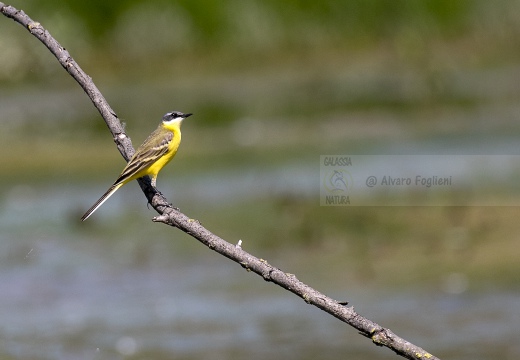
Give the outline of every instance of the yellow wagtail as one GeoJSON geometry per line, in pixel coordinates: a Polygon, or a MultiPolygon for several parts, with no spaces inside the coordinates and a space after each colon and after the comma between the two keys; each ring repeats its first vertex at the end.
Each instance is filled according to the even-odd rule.
{"type": "Polygon", "coordinates": [[[164,115],[161,123],[158,127],[143,143],[137,150],[115,182],[97,202],[82,216],[81,220],[83,221],[90,217],[111,195],[121,187],[132,180],[140,178],[147,175],[151,176],[152,187],[156,188],[156,179],[159,172],[175,155],[179,147],[181,140],[181,124],[184,119],[192,115],[191,113],[185,114],[177,111],[173,111],[164,115]]]}

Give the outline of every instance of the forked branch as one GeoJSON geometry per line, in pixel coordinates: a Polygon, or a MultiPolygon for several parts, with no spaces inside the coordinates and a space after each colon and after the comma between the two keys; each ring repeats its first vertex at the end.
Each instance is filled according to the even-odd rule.
{"type": "MultiPolygon", "coordinates": [[[[209,248],[241,265],[245,269],[259,275],[265,280],[276,284],[300,297],[307,303],[315,306],[355,328],[363,335],[371,339],[375,345],[387,347],[399,355],[409,359],[438,359],[421,348],[397,336],[393,332],[358,314],[352,306],[347,306],[321,293],[300,281],[292,274],[286,273],[266,262],[246,252],[238,245],[232,245],[203,227],[198,221],[191,219],[176,209],[172,208],[161,194],[156,193],[151,186],[148,178],[138,180],[149,202],[160,215],[152,219],[156,222],[161,222],[177,228],[190,235],[209,248]]],[[[52,52],[59,62],[84,90],[100,113],[107,125],[122,156],[128,161],[134,152],[130,139],[126,135],[118,118],[92,80],[79,66],[70,55],[65,48],[60,45],[40,23],[34,21],[22,11],[6,5],[0,2],[0,12],[22,25],[33,35],[37,38],[52,52]]]]}

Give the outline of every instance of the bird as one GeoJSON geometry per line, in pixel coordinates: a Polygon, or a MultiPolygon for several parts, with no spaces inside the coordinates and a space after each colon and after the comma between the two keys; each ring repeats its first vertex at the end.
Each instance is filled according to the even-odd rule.
{"type": "Polygon", "coordinates": [[[165,114],[157,129],[149,135],[147,139],[139,146],[130,160],[114,183],[81,218],[81,221],[85,221],[112,195],[121,187],[132,180],[140,178],[147,175],[151,176],[151,184],[156,189],[156,179],[159,172],[176,154],[181,141],[181,125],[184,120],[193,114],[189,113],[185,114],[179,111],[173,111],[165,114]]]}

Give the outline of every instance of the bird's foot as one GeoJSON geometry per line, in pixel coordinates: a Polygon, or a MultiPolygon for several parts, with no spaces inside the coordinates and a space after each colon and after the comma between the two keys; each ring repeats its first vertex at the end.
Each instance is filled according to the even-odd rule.
{"type": "Polygon", "coordinates": [[[156,193],[157,194],[161,196],[162,197],[164,197],[163,193],[159,191],[156,187],[153,187],[153,188],[156,193]]]}

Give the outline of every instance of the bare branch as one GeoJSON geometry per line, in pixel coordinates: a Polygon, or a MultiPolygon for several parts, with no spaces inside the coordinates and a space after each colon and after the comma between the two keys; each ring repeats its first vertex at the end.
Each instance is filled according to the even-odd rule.
{"type": "MultiPolygon", "coordinates": [[[[438,359],[421,348],[397,336],[393,332],[358,314],[352,306],[347,307],[344,302],[339,302],[323,294],[298,280],[295,275],[284,272],[265,261],[248,253],[241,248],[241,241],[236,245],[227,242],[204,227],[196,220],[191,219],[176,209],[170,206],[165,198],[160,194],[156,193],[150,185],[149,177],[138,180],[149,202],[160,215],[153,218],[153,222],[161,222],[179,229],[190,235],[209,248],[241,265],[245,269],[261,276],[264,280],[276,284],[300,297],[307,303],[313,305],[355,328],[363,335],[369,338],[378,346],[384,346],[392,350],[397,354],[409,359],[438,359]]],[[[130,140],[127,136],[117,116],[90,78],[79,66],[65,49],[39,23],[35,22],[22,11],[0,2],[0,12],[22,25],[37,38],[52,52],[59,62],[84,90],[100,113],[107,125],[121,154],[127,161],[133,155],[134,151],[130,140]]]]}

